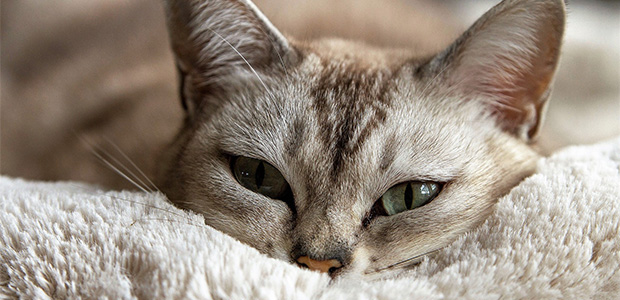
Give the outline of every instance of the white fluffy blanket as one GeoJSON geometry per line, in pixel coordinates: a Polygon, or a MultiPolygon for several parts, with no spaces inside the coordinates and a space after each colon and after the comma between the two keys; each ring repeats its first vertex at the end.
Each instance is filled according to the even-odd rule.
{"type": "Polygon", "coordinates": [[[524,181],[499,201],[494,214],[480,227],[424,261],[415,269],[397,278],[374,281],[347,278],[333,282],[325,275],[300,269],[287,263],[269,258],[223,234],[203,225],[203,217],[176,209],[158,195],[141,193],[102,191],[90,186],[73,183],[44,183],[0,177],[0,296],[47,299],[81,298],[144,299],[164,298],[223,299],[379,299],[406,298],[439,299],[449,298],[490,299],[532,298],[537,299],[620,299],[620,138],[602,144],[567,148],[539,162],[537,173],[524,181]]]}

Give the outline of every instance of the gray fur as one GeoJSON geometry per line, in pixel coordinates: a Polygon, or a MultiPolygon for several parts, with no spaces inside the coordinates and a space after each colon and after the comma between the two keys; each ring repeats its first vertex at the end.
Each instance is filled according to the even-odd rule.
{"type": "MultiPolygon", "coordinates": [[[[478,44],[540,45],[545,52],[535,51],[515,52],[519,57],[504,63],[522,62],[511,67],[525,75],[518,79],[528,84],[544,76],[551,78],[555,69],[562,32],[564,7],[562,1],[504,1],[485,16],[451,47],[432,59],[404,51],[377,49],[360,44],[336,40],[302,42],[284,39],[253,6],[244,1],[171,1],[168,12],[172,44],[193,92],[186,95],[197,107],[165,156],[160,179],[163,190],[175,204],[204,215],[208,224],[271,256],[293,262],[302,254],[316,260],[338,259],[344,266],[332,275],[351,274],[376,275],[378,271],[402,261],[443,247],[460,235],[484,221],[497,199],[533,171],[537,156],[511,118],[511,127],[505,126],[505,115],[495,113],[496,103],[511,105],[511,99],[500,97],[504,91],[481,91],[463,88],[454,80],[464,77],[460,68],[471,57],[477,59],[486,53],[472,52],[478,44]],[[230,171],[229,156],[245,156],[266,161],[281,171],[293,190],[296,212],[291,211],[284,202],[267,198],[246,189],[236,182],[230,171]],[[445,183],[440,195],[426,206],[388,217],[379,216],[364,224],[371,208],[385,191],[396,184],[414,180],[430,180],[445,183]],[[493,33],[505,30],[504,26],[536,28],[549,23],[560,24],[557,30],[544,30],[533,40],[503,40],[493,33]],[[536,7],[523,23],[504,24],[505,17],[536,7]],[[222,16],[241,14],[244,18],[218,19],[193,10],[217,11],[222,16]],[[206,60],[192,59],[185,56],[204,57],[209,53],[226,53],[224,63],[214,56],[206,60]],[[231,29],[239,25],[234,20],[248,20],[242,25],[251,27],[249,34],[231,29]],[[189,21],[178,17],[180,11],[205,18],[189,21]],[[544,61],[543,76],[536,71],[538,61],[544,61]],[[216,42],[220,35],[230,43],[216,42]],[[242,47],[244,42],[262,47],[242,47]],[[241,56],[250,58],[252,69],[241,56]],[[218,35],[205,28],[218,29],[218,35]],[[238,54],[231,46],[240,46],[238,54]],[[542,46],[549,39],[553,45],[542,46]]],[[[540,103],[548,94],[548,79],[538,99],[519,99],[513,103],[540,103]]],[[[487,56],[503,57],[492,48],[487,56]]],[[[419,260],[397,266],[401,269],[419,260]]],[[[510,82],[511,88],[523,82],[510,82]]]]}

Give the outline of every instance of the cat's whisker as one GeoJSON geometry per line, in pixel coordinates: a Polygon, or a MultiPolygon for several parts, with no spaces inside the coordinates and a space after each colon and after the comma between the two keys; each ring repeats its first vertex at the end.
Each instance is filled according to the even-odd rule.
{"type": "MultiPolygon", "coordinates": [[[[285,74],[286,78],[290,80],[290,76],[287,69],[283,59],[279,51],[276,51],[276,53],[279,59],[281,65],[285,74]]],[[[270,38],[271,43],[274,44],[274,43],[270,38]]]]}
{"type": "Polygon", "coordinates": [[[139,205],[150,208],[156,210],[162,211],[182,218],[186,218],[188,216],[185,216],[179,213],[163,208],[159,207],[155,205],[144,203],[137,201],[121,197],[109,195],[105,195],[103,196],[109,197],[113,199],[123,201],[134,204],[139,205]]]}
{"type": "Polygon", "coordinates": [[[90,150],[102,163],[115,172],[127,180],[139,189],[147,193],[154,192],[148,188],[145,183],[138,178],[132,178],[128,175],[136,176],[113,157],[103,149],[90,143],[87,139],[82,136],[78,136],[87,146],[90,150]],[[100,151],[118,164],[119,164],[131,174],[126,174],[101,154],[98,152],[100,151]]]}
{"type": "Polygon", "coordinates": [[[423,91],[419,94],[421,95],[425,95],[425,93],[442,74],[452,65],[452,61],[451,61],[448,63],[430,80],[422,90],[423,91]]]}
{"type": "Polygon", "coordinates": [[[259,29],[263,32],[269,41],[273,48],[275,52],[278,57],[280,64],[281,65],[287,79],[290,79],[290,77],[287,69],[283,59],[280,52],[277,49],[277,45],[271,37],[266,33],[264,29],[259,29]]]}
{"type": "Polygon", "coordinates": [[[217,36],[230,47],[231,47],[234,52],[241,58],[254,74],[265,89],[268,94],[270,95],[272,99],[275,99],[275,97],[258,73],[245,57],[239,52],[237,48],[233,46],[230,42],[221,35],[214,30],[210,28],[206,28],[209,30],[214,34],[217,36]]]}
{"type": "MultiPolygon", "coordinates": [[[[249,62],[240,52],[235,46],[231,44],[228,40],[211,28],[206,28],[212,32],[228,45],[243,61],[250,69],[257,78],[271,99],[275,101],[276,99],[272,91],[266,84],[255,69],[249,62]]],[[[289,74],[284,64],[282,57],[278,51],[275,52],[278,56],[285,71],[288,80],[290,79],[289,74]]],[[[275,108],[281,116],[284,114],[279,106],[275,106],[275,108]]],[[[274,41],[269,38],[270,42],[274,45],[274,41]]]]}
{"type": "MultiPolygon", "coordinates": [[[[107,142],[112,145],[119,154],[130,164],[150,185],[150,187],[163,194],[161,191],[147,175],[129,158],[115,143],[108,138],[104,137],[107,142]]],[[[134,175],[134,177],[136,177],[137,178],[138,177],[134,175]]]]}
{"type": "Polygon", "coordinates": [[[148,190],[144,187],[137,183],[128,176],[125,174],[111,163],[99,154],[95,152],[94,151],[95,156],[100,159],[103,163],[118,174],[127,180],[135,186],[141,190],[146,193],[153,192],[150,190],[148,190]]]}
{"type": "Polygon", "coordinates": [[[141,179],[133,172],[121,162],[104,149],[102,148],[97,149],[103,154],[107,156],[109,160],[107,162],[116,164],[116,166],[120,166],[122,169],[118,169],[124,174],[131,177],[132,178],[140,184],[140,186],[147,190],[149,192],[153,192],[153,190],[141,179]]]}
{"type": "Polygon", "coordinates": [[[412,257],[406,259],[387,266],[382,268],[375,269],[372,273],[376,273],[380,272],[409,263],[418,259],[436,252],[442,249],[443,248],[439,248],[439,249],[432,250],[412,257]]]}
{"type": "Polygon", "coordinates": [[[173,223],[183,224],[193,226],[202,229],[209,228],[206,226],[201,226],[198,224],[193,223],[189,222],[183,222],[179,220],[170,219],[166,218],[143,218],[139,219],[136,219],[129,225],[132,226],[139,222],[156,221],[165,221],[173,223]]]}
{"type": "MultiPolygon", "coordinates": [[[[160,211],[182,218],[187,219],[187,224],[193,225],[200,228],[206,228],[207,226],[203,224],[199,224],[191,223],[189,216],[187,216],[177,212],[151,204],[145,203],[138,201],[118,196],[103,194],[102,196],[111,198],[112,199],[126,202],[160,211]]],[[[163,220],[174,221],[181,222],[177,220],[158,218],[144,218],[135,220],[132,224],[144,220],[163,220]]],[[[80,189],[87,190],[83,186],[76,184],[69,184],[80,189]]],[[[103,191],[99,191],[97,192],[103,193],[103,191]]],[[[166,198],[167,202],[169,200],[166,198]]]]}
{"type": "Polygon", "coordinates": [[[187,220],[183,223],[181,220],[177,220],[166,218],[140,218],[133,221],[132,225],[138,222],[145,221],[165,221],[174,222],[191,225],[200,228],[209,228],[204,224],[191,222],[191,220],[189,217],[179,213],[163,208],[154,205],[143,203],[136,201],[120,197],[105,195],[113,199],[119,200],[138,205],[141,205],[152,209],[161,211],[187,220]]]}

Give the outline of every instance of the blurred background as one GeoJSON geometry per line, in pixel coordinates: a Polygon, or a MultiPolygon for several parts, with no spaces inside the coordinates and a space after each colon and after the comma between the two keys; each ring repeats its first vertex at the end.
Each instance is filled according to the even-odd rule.
{"type": "MultiPolygon", "coordinates": [[[[114,188],[130,188],[131,184],[98,162],[89,147],[102,147],[121,160],[119,148],[150,176],[154,176],[158,153],[173,137],[183,118],[177,94],[177,77],[168,43],[161,1],[143,0],[99,0],[77,1],[1,0],[0,5],[0,68],[0,174],[42,180],[80,180],[114,188]]],[[[566,145],[592,143],[620,135],[620,1],[573,1],[568,4],[568,19],[565,44],[555,87],[539,142],[541,152],[548,154],[566,145]]],[[[420,52],[432,54],[446,46],[488,9],[500,1],[472,0],[261,0],[255,2],[283,33],[301,39],[333,36],[363,40],[374,45],[413,48],[420,52]]]]}

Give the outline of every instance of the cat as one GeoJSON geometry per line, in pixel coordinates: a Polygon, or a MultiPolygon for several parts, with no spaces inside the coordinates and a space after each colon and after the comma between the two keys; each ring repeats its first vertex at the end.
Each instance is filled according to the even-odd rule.
{"type": "Polygon", "coordinates": [[[539,155],[530,147],[541,125],[561,49],[565,19],[565,3],[560,0],[505,0],[493,7],[447,48],[431,56],[400,49],[383,49],[357,42],[337,39],[299,40],[281,34],[251,1],[244,0],[167,0],[165,6],[169,35],[179,75],[179,94],[186,115],[182,128],[160,161],[159,187],[179,207],[203,214],[206,223],[267,255],[337,277],[355,274],[372,277],[408,269],[485,220],[497,199],[533,172],[539,155]]]}

